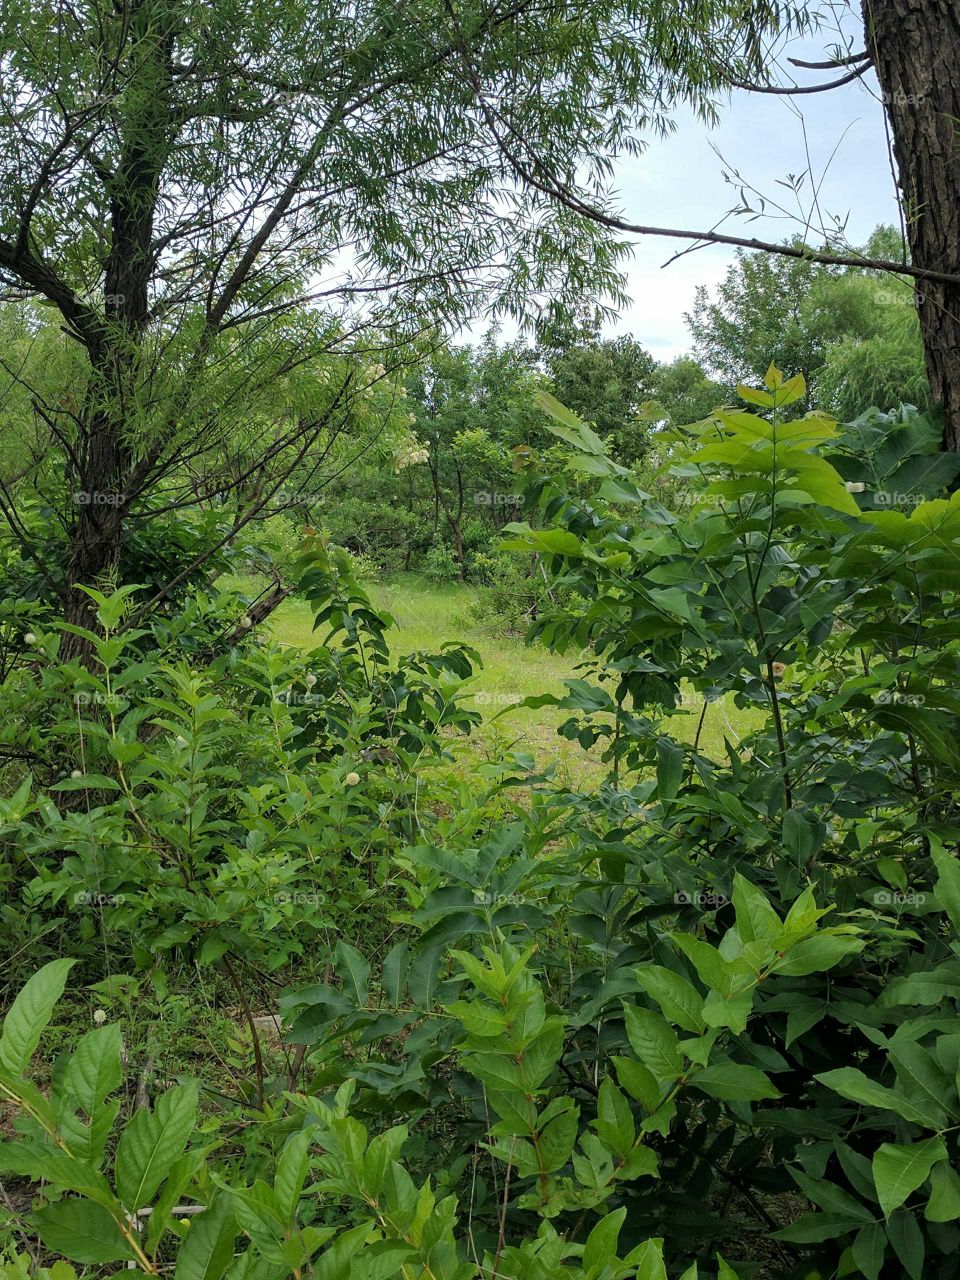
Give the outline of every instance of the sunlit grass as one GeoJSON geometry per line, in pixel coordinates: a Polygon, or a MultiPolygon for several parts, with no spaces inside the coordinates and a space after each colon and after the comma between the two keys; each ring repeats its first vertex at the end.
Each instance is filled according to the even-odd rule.
{"type": "MultiPolygon", "coordinates": [[[[600,759],[600,747],[586,753],[579,744],[562,738],[556,730],[572,713],[548,706],[536,709],[511,705],[529,696],[546,693],[563,695],[565,679],[576,674],[575,669],[588,653],[555,655],[538,646],[527,646],[521,637],[491,635],[471,614],[471,604],[479,598],[474,588],[460,584],[437,584],[416,575],[405,575],[367,587],[377,608],[388,612],[397,623],[390,642],[396,652],[436,648],[445,640],[466,642],[481,654],[483,665],[471,682],[474,703],[485,717],[478,739],[457,749],[467,768],[479,751],[496,757],[513,748],[533,754],[540,768],[556,761],[560,776],[570,782],[598,781],[608,770],[600,759]]],[[[701,751],[718,760],[726,757],[725,739],[735,742],[762,722],[762,712],[737,709],[729,699],[708,704],[699,741],[701,751]]],[[[273,629],[278,640],[304,648],[315,646],[324,637],[313,629],[313,616],[308,603],[290,598],[274,614],[273,629]]],[[[702,707],[694,704],[666,720],[664,727],[681,740],[694,741],[702,707]]]]}

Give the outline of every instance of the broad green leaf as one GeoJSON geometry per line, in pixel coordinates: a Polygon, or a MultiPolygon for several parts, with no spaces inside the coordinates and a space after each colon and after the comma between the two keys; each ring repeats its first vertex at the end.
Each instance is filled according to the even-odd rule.
{"type": "Polygon", "coordinates": [[[650,1010],[624,1004],[627,1035],[632,1048],[644,1065],[660,1080],[674,1079],[681,1074],[683,1065],[676,1034],[662,1016],[650,1010]]]}
{"type": "Polygon", "coordinates": [[[175,1162],[163,1185],[147,1220],[144,1242],[145,1250],[152,1256],[169,1224],[173,1210],[181,1201],[187,1186],[200,1170],[213,1146],[191,1148],[175,1162]]]}
{"type": "Polygon", "coordinates": [[[43,1242],[49,1250],[73,1261],[90,1264],[119,1262],[134,1259],[135,1253],[124,1238],[117,1222],[103,1206],[86,1199],[67,1198],[45,1206],[31,1214],[28,1219],[36,1228],[43,1242]]]}
{"type": "Polygon", "coordinates": [[[772,395],[767,392],[751,388],[742,384],[738,384],[736,388],[737,395],[742,399],[750,403],[766,408],[770,408],[774,407],[774,399],[772,395]]]}
{"type": "Polygon", "coordinates": [[[605,455],[606,451],[602,441],[581,419],[547,391],[540,389],[535,393],[535,402],[541,410],[555,421],[544,425],[553,434],[589,454],[605,455]]]}
{"type": "Polygon", "coordinates": [[[781,922],[766,896],[762,891],[739,873],[735,873],[733,895],[732,899],[736,915],[737,931],[744,942],[769,941],[778,935],[782,927],[781,922]]]}
{"type": "Polygon", "coordinates": [[[55,1006],[64,990],[67,975],[75,960],[61,959],[48,963],[39,970],[24,984],[5,1017],[0,1035],[0,1069],[14,1077],[23,1075],[36,1049],[43,1031],[50,1021],[55,1006]]]}
{"type": "Polygon", "coordinates": [[[879,1200],[885,1216],[889,1217],[925,1181],[934,1165],[948,1156],[942,1138],[934,1137],[923,1142],[910,1144],[898,1144],[884,1143],[878,1148],[873,1158],[872,1167],[879,1200]]]}
{"type": "Polygon", "coordinates": [[[115,1164],[115,1182],[117,1191],[124,1204],[131,1212],[148,1204],[183,1152],[193,1129],[198,1097],[196,1083],[173,1087],[160,1097],[154,1110],[144,1108],[136,1112],[125,1128],[118,1143],[115,1164]]]}
{"type": "Polygon", "coordinates": [[[689,1078],[689,1084],[715,1098],[733,1101],[741,1100],[748,1101],[781,1097],[780,1092],[763,1072],[754,1067],[733,1062],[710,1065],[689,1078]]]}
{"type": "Polygon", "coordinates": [[[703,1018],[704,1000],[686,978],[666,968],[653,964],[647,964],[633,970],[638,983],[648,995],[658,1003],[665,1017],[685,1030],[699,1035],[707,1028],[703,1018]]]}
{"type": "Polygon", "coordinates": [[[582,1258],[582,1265],[585,1270],[606,1265],[616,1256],[618,1239],[626,1214],[626,1208],[621,1207],[602,1218],[591,1231],[585,1243],[582,1258]]]}
{"type": "Polygon", "coordinates": [[[636,1280],[667,1280],[667,1274],[663,1259],[663,1238],[651,1238],[646,1241],[630,1254],[631,1264],[636,1266],[636,1280]]]}
{"type": "Polygon", "coordinates": [[[853,1259],[867,1280],[877,1280],[883,1265],[887,1245],[886,1234],[881,1224],[875,1223],[861,1229],[856,1236],[852,1248],[853,1259]]]}
{"type": "Polygon", "coordinates": [[[309,1148],[316,1134],[310,1127],[293,1135],[286,1144],[277,1163],[274,1185],[274,1189],[279,1207],[288,1217],[293,1218],[304,1186],[310,1163],[309,1148]]]}
{"type": "Polygon", "coordinates": [[[813,1178],[797,1168],[790,1168],[789,1172],[806,1197],[819,1208],[826,1211],[859,1219],[865,1223],[874,1223],[876,1215],[848,1192],[823,1178],[813,1178]]]}
{"type": "Polygon", "coordinates": [[[684,752],[681,746],[667,738],[660,738],[657,743],[657,795],[661,802],[671,800],[675,797],[683,776],[684,752]]]}
{"type": "Polygon", "coordinates": [[[819,1074],[815,1078],[832,1090],[851,1101],[894,1112],[908,1121],[931,1127],[929,1113],[917,1106],[901,1092],[879,1084],[871,1080],[857,1068],[845,1067],[819,1074]]]}
{"type": "Polygon", "coordinates": [[[924,1235],[914,1214],[908,1210],[900,1209],[893,1214],[886,1224],[887,1237],[904,1269],[911,1280],[926,1280],[924,1267],[925,1255],[925,1244],[924,1235]]]}
{"type": "Polygon", "coordinates": [[[796,1244],[807,1244],[816,1243],[850,1233],[863,1225],[863,1217],[831,1212],[806,1213],[787,1227],[772,1233],[772,1238],[796,1244]]]}
{"type": "Polygon", "coordinates": [[[831,969],[848,956],[862,950],[865,942],[854,935],[822,933],[798,943],[789,950],[785,958],[776,964],[775,971],[785,976],[804,976],[831,969]]]}
{"type": "Polygon", "coordinates": [[[337,944],[335,951],[335,967],[344,991],[357,1006],[363,1006],[366,1002],[370,969],[370,965],[358,950],[341,939],[337,944]]]}
{"type": "Polygon", "coordinates": [[[924,1214],[927,1221],[938,1222],[953,1221],[960,1217],[960,1176],[948,1162],[941,1162],[934,1165],[930,1173],[931,1193],[924,1214]]]}
{"type": "Polygon", "coordinates": [[[934,895],[939,904],[947,914],[956,932],[960,935],[960,861],[940,845],[935,843],[932,848],[932,854],[939,877],[934,887],[934,895]]]}
{"type": "Polygon", "coordinates": [[[93,1117],[111,1092],[119,1088],[122,1081],[121,1051],[122,1042],[119,1024],[115,1023],[87,1032],[80,1040],[70,1061],[65,1078],[66,1086],[74,1095],[87,1116],[93,1117]]]}
{"type": "Polygon", "coordinates": [[[644,1065],[634,1060],[615,1056],[612,1060],[617,1071],[618,1079],[622,1087],[635,1099],[640,1102],[646,1111],[652,1114],[657,1110],[660,1104],[662,1091],[654,1074],[644,1065]]]}
{"type": "Polygon", "coordinates": [[[220,1280],[233,1259],[234,1245],[238,1230],[230,1197],[222,1192],[215,1196],[212,1204],[205,1211],[194,1217],[186,1236],[178,1251],[174,1280],[220,1280]]]}
{"type": "Polygon", "coordinates": [[[598,1134],[603,1142],[620,1157],[626,1157],[633,1146],[636,1134],[632,1111],[626,1098],[608,1077],[601,1084],[598,1097],[598,1110],[595,1124],[598,1134]]]}

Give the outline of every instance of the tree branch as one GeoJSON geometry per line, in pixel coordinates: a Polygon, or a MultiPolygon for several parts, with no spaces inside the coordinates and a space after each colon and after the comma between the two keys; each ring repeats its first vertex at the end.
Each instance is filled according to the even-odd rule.
{"type": "Polygon", "coordinates": [[[860,77],[873,66],[872,60],[864,63],[847,74],[833,81],[818,85],[785,87],[779,86],[763,86],[735,80],[728,81],[731,87],[755,93],[783,96],[792,96],[825,92],[842,86],[860,77]]]}

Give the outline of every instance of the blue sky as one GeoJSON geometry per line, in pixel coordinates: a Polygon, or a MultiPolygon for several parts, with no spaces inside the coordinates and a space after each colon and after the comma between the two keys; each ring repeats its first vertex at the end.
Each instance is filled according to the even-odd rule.
{"type": "MultiPolygon", "coordinates": [[[[738,193],[723,180],[724,162],[766,196],[798,208],[795,197],[776,182],[807,167],[803,126],[795,110],[802,107],[813,175],[820,182],[819,205],[823,214],[849,218],[846,235],[852,244],[862,243],[878,223],[898,221],[881,108],[873,76],[829,92],[788,99],[737,91],[722,109],[720,124],[711,131],[689,114],[677,116],[678,130],[665,140],[652,140],[644,154],[619,165],[617,188],[624,217],[638,224],[710,229],[739,201],[738,193]]],[[[659,359],[668,359],[689,349],[690,341],[682,315],[691,306],[697,284],[717,284],[733,257],[733,250],[714,245],[688,255],[664,269],[663,264],[683,243],[646,237],[637,244],[628,270],[631,305],[609,329],[618,333],[631,332],[659,359]]],[[[800,223],[766,217],[755,221],[729,216],[721,229],[732,234],[778,241],[800,229],[800,223]]],[[[816,83],[817,72],[798,72],[803,83],[816,83]]],[[[809,195],[809,175],[803,189],[809,195]]]]}

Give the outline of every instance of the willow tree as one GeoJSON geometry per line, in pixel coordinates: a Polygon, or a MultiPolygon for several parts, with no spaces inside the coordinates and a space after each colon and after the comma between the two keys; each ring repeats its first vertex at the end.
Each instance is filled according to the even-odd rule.
{"type": "MultiPolygon", "coordinates": [[[[487,126],[489,111],[507,109],[514,124],[585,197],[604,190],[614,157],[648,127],[661,127],[678,98],[705,112],[721,75],[693,35],[709,31],[724,64],[757,71],[760,32],[776,7],[733,0],[696,0],[678,37],[670,4],[625,0],[354,0],[4,0],[0,33],[0,283],[11,297],[39,299],[55,310],[66,341],[76,344],[83,369],[68,388],[35,387],[34,410],[63,465],[62,518],[70,534],[63,606],[68,621],[88,620],[82,585],[111,573],[129,520],[173,501],[163,486],[229,452],[229,431],[256,406],[255,431],[271,464],[268,483],[254,486],[262,500],[328,436],[361,388],[353,375],[322,396],[309,372],[326,353],[378,347],[372,363],[389,380],[414,334],[491,309],[526,314],[562,311],[566,299],[618,294],[621,245],[611,231],[566,209],[520,176],[487,126]]],[[[212,490],[238,484],[236,469],[214,468],[212,490]]],[[[7,488],[0,497],[15,533],[17,492],[7,488]]]]}

